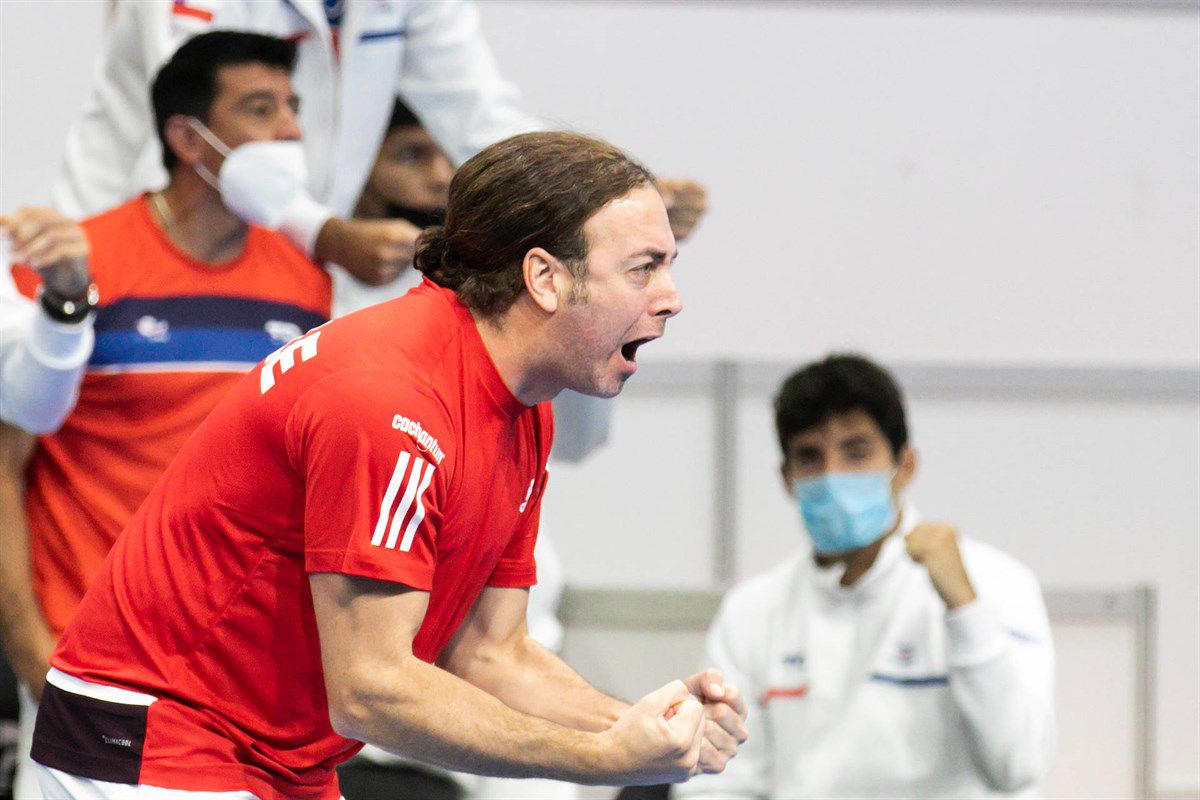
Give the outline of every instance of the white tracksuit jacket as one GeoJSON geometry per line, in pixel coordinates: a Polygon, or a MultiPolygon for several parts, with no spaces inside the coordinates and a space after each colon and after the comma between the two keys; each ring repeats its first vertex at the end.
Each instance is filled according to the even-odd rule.
{"type": "Polygon", "coordinates": [[[948,614],[924,569],[907,557],[902,538],[916,523],[916,513],[907,507],[899,531],[885,543],[874,566],[850,589],[838,585],[842,568],[818,569],[807,550],[729,592],[709,633],[706,665],[715,666],[744,691],[750,702],[749,740],[721,775],[699,776],[674,789],[676,798],[889,798],[984,798],[1036,796],[1036,785],[1046,772],[1055,736],[1053,701],[1053,654],[1048,621],[1038,583],[1030,570],[995,548],[967,539],[959,543],[978,600],[948,614]]]}
{"type": "Polygon", "coordinates": [[[48,317],[38,304],[19,294],[13,281],[6,246],[0,258],[0,420],[35,434],[46,433],[56,430],[74,405],[86,363],[92,351],[94,340],[92,315],[78,324],[58,323],[48,317]]]}

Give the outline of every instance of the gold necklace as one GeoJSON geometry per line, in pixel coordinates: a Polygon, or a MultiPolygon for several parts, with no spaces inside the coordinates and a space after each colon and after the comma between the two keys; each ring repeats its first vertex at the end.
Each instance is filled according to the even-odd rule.
{"type": "Polygon", "coordinates": [[[155,206],[156,211],[160,217],[165,231],[170,233],[174,220],[168,204],[161,192],[155,192],[150,195],[151,199],[155,206]]]}

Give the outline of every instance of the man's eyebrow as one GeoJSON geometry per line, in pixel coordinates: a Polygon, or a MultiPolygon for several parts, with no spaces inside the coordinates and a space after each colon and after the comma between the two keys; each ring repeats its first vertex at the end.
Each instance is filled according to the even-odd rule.
{"type": "Polygon", "coordinates": [[[678,258],[679,252],[677,248],[673,253],[669,254],[665,250],[651,246],[646,248],[631,255],[628,260],[635,260],[647,257],[651,258],[654,262],[661,262],[667,259],[668,255],[670,255],[672,262],[678,258]]]}
{"type": "MultiPolygon", "coordinates": [[[[241,97],[236,101],[236,105],[241,105],[250,102],[261,100],[274,100],[275,96],[274,92],[267,90],[258,90],[249,93],[241,97]]],[[[290,103],[298,100],[299,98],[293,94],[285,101],[290,103]]]]}
{"type": "Polygon", "coordinates": [[[854,434],[839,442],[839,447],[843,447],[856,446],[862,444],[869,444],[871,439],[865,434],[854,434]]]}

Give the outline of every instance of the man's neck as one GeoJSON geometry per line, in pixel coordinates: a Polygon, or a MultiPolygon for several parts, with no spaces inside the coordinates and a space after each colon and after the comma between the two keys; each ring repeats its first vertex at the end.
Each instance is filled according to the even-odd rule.
{"type": "Polygon", "coordinates": [[[871,544],[867,546],[843,555],[833,556],[816,556],[815,560],[821,567],[829,567],[836,563],[843,563],[845,568],[839,583],[843,587],[851,587],[861,579],[870,569],[874,564],[885,542],[896,533],[901,524],[901,518],[898,514],[896,523],[886,534],[871,544]]]}
{"type": "Polygon", "coordinates": [[[169,185],[160,193],[161,207],[156,204],[155,216],[160,226],[176,247],[198,261],[218,265],[238,257],[244,249],[249,226],[225,207],[216,191],[191,171],[181,168],[175,172],[169,185]]]}
{"type": "Polygon", "coordinates": [[[370,186],[366,186],[363,190],[353,212],[353,216],[358,219],[378,219],[385,217],[386,205],[384,200],[372,190],[370,186]]]}
{"type": "Polygon", "coordinates": [[[512,394],[524,405],[529,406],[552,399],[564,387],[543,364],[538,322],[529,311],[522,306],[522,301],[518,300],[514,307],[495,318],[483,318],[472,312],[479,335],[501,378],[512,394]]]}

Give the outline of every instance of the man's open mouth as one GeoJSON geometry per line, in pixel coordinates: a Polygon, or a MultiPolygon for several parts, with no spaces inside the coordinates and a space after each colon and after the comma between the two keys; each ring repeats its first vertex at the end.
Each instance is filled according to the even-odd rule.
{"type": "Polygon", "coordinates": [[[634,340],[622,345],[621,350],[622,355],[627,362],[635,362],[638,349],[643,345],[653,340],[658,337],[651,336],[634,340]]]}

